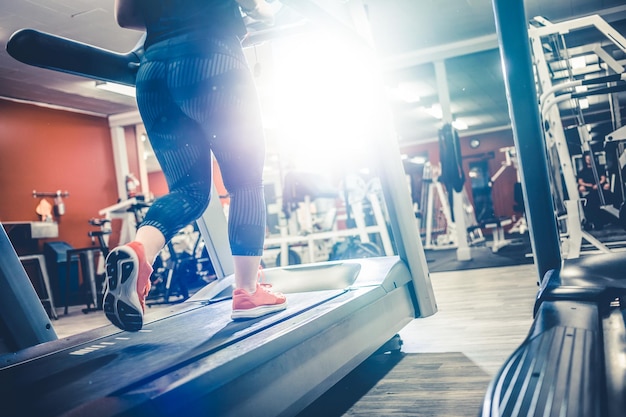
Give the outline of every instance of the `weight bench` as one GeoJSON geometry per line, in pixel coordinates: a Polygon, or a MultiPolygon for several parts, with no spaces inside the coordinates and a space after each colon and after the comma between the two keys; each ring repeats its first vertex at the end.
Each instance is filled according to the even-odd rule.
{"type": "Polygon", "coordinates": [[[549,271],[542,281],[534,309],[534,322],[526,339],[508,359],[491,383],[486,393],[481,417],[509,416],[610,417],[622,417],[626,409],[626,330],[624,316],[626,305],[626,254],[613,253],[585,257],[566,261],[561,269],[549,271]]]}
{"type": "Polygon", "coordinates": [[[506,240],[505,234],[504,227],[511,225],[512,221],[510,218],[494,218],[486,220],[483,224],[483,227],[492,231],[493,243],[491,248],[493,253],[497,253],[500,249],[508,245],[510,242],[506,240]]]}

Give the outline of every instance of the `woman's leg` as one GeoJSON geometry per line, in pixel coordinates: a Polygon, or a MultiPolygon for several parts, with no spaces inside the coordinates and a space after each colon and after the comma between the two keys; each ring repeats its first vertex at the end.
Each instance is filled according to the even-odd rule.
{"type": "Polygon", "coordinates": [[[262,179],[265,156],[265,144],[264,131],[254,81],[240,49],[231,51],[231,55],[222,55],[207,64],[208,69],[214,65],[222,70],[228,68],[211,79],[208,85],[213,93],[210,100],[203,100],[209,104],[207,113],[197,114],[197,106],[180,106],[184,111],[200,123],[211,143],[211,148],[218,162],[230,200],[228,223],[229,242],[233,256],[236,288],[233,294],[233,318],[253,318],[286,308],[286,298],[281,294],[271,292],[268,286],[260,286],[257,282],[266,229],[266,210],[262,179]]]}
{"type": "Polygon", "coordinates": [[[198,218],[207,207],[211,185],[211,160],[209,144],[197,123],[183,114],[172,99],[168,83],[169,69],[167,63],[156,60],[143,63],[137,76],[137,95],[138,105],[151,143],[168,183],[169,193],[158,199],[151,205],[132,242],[112,250],[107,260],[107,288],[103,304],[106,315],[113,324],[125,330],[137,331],[142,328],[145,301],[150,289],[151,265],[164,244],[183,228],[198,218]]]}

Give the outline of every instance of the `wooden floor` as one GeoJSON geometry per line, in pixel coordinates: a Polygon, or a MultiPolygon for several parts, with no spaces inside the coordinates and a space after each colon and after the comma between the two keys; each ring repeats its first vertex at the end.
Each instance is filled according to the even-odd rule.
{"type": "Polygon", "coordinates": [[[525,338],[532,323],[532,308],[537,289],[537,273],[533,264],[519,266],[436,273],[431,274],[439,311],[429,318],[414,320],[399,333],[404,341],[401,354],[373,356],[302,413],[298,417],[329,416],[363,416],[474,417],[478,416],[486,389],[500,367],[525,338]]]}
{"type": "MultiPolygon", "coordinates": [[[[537,272],[533,265],[432,273],[431,277],[439,310],[433,317],[414,320],[401,331],[403,345],[400,354],[374,355],[303,412],[299,416],[409,416],[452,417],[477,416],[488,384],[507,358],[523,341],[532,323],[532,309],[537,287],[537,272]]],[[[85,314],[75,307],[68,316],[63,316],[53,323],[59,337],[64,337],[108,324],[100,312],[85,314]]],[[[166,306],[155,306],[148,310],[147,315],[161,313],[166,306]]]]}

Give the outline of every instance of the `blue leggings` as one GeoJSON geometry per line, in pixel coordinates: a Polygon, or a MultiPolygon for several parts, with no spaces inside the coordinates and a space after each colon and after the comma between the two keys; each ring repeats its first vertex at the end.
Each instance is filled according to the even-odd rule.
{"type": "Polygon", "coordinates": [[[231,200],[228,221],[229,241],[233,256],[257,256],[262,254],[265,233],[266,213],[262,181],[265,147],[260,111],[254,83],[238,40],[198,37],[184,35],[151,45],[144,55],[137,77],[137,102],[148,136],[169,186],[169,194],[157,199],[148,211],[142,225],[149,225],[161,230],[167,242],[184,227],[200,217],[208,205],[212,175],[211,152],[215,155],[231,200]]]}

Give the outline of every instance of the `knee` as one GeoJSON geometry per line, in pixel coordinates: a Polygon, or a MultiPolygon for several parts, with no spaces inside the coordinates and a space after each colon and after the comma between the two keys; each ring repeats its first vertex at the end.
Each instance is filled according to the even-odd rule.
{"type": "Polygon", "coordinates": [[[187,212],[189,216],[195,220],[202,216],[202,215],[209,205],[209,200],[211,197],[209,187],[199,186],[186,186],[171,191],[172,194],[177,194],[183,196],[180,200],[181,207],[179,207],[181,210],[187,212]]]}
{"type": "Polygon", "coordinates": [[[193,219],[196,220],[200,218],[203,214],[207,208],[209,204],[209,198],[207,195],[207,198],[201,201],[198,201],[196,205],[193,206],[193,210],[191,210],[193,219]]]}

